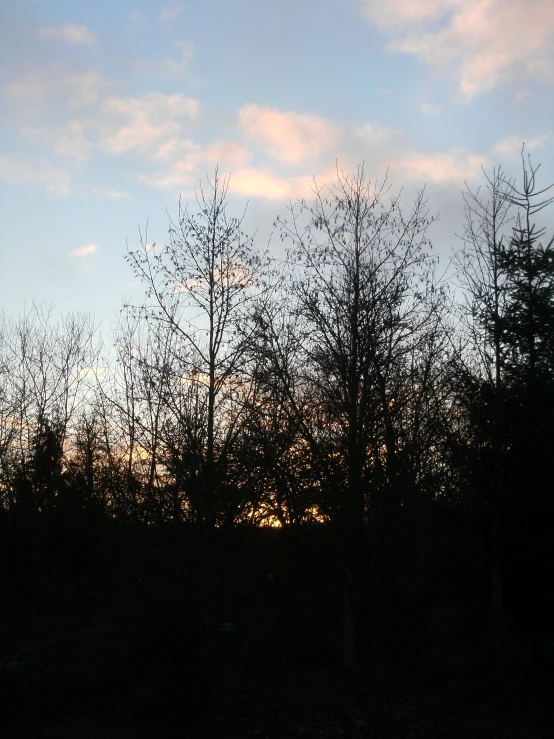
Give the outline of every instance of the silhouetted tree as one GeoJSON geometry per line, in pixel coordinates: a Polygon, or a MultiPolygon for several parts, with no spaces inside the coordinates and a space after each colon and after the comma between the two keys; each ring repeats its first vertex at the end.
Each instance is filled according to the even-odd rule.
{"type": "Polygon", "coordinates": [[[523,597],[527,600],[535,661],[542,660],[542,631],[547,618],[545,611],[545,560],[551,549],[553,499],[551,492],[551,452],[554,434],[554,236],[543,242],[547,230],[537,226],[536,215],[554,202],[554,198],[548,194],[553,185],[539,190],[536,177],[539,167],[533,167],[522,151],[523,174],[521,186],[512,185],[507,191],[509,202],[519,210],[511,239],[502,256],[502,264],[506,274],[507,307],[504,325],[504,338],[507,354],[506,371],[509,436],[509,453],[506,467],[510,501],[509,536],[516,553],[527,561],[526,576],[528,587],[523,597]]]}
{"type": "Polygon", "coordinates": [[[364,520],[372,521],[378,507],[398,505],[398,443],[392,417],[398,376],[415,346],[420,345],[428,328],[436,322],[437,301],[431,299],[434,290],[425,234],[430,221],[420,193],[407,217],[403,216],[398,195],[386,202],[388,186],[371,186],[362,167],[351,178],[340,173],[329,197],[315,186],[313,204],[302,201],[290,205],[288,218],[279,220],[283,239],[293,242],[288,257],[293,265],[287,289],[292,326],[285,334],[274,325],[275,309],[261,308],[257,316],[259,335],[268,364],[267,375],[279,383],[313,457],[319,463],[323,501],[341,531],[343,555],[343,662],[351,666],[355,658],[355,614],[359,597],[360,557],[364,542],[364,520]],[[379,495],[386,487],[387,495],[379,495]]]}
{"type": "Polygon", "coordinates": [[[265,268],[263,255],[254,250],[251,237],[245,236],[241,230],[242,220],[227,215],[228,178],[220,179],[217,169],[206,193],[201,185],[197,196],[198,214],[192,215],[180,205],[177,223],[170,222],[170,244],[163,246],[151,246],[143,241],[141,249],[129,252],[128,260],[137,276],[145,283],[147,300],[140,310],[147,320],[160,331],[168,330],[174,334],[175,342],[173,350],[178,367],[173,379],[194,387],[196,413],[202,424],[197,440],[200,466],[197,470],[198,509],[208,531],[216,525],[218,504],[218,456],[226,444],[234,424],[233,419],[243,406],[239,388],[249,336],[242,331],[248,304],[261,287],[265,268]]]}
{"type": "Polygon", "coordinates": [[[480,487],[482,501],[488,508],[490,518],[491,578],[491,599],[494,628],[503,615],[501,559],[499,548],[499,520],[503,503],[503,468],[506,443],[505,438],[504,419],[506,350],[504,336],[507,299],[506,286],[507,276],[503,264],[503,255],[510,238],[509,228],[513,209],[506,192],[513,186],[507,179],[499,166],[489,174],[483,171],[486,183],[484,193],[480,187],[473,192],[468,186],[464,194],[466,216],[462,250],[455,257],[459,281],[465,297],[461,307],[461,319],[467,342],[464,353],[458,355],[465,367],[460,366],[458,381],[459,396],[469,413],[479,438],[476,454],[469,464],[481,481],[480,487]]]}

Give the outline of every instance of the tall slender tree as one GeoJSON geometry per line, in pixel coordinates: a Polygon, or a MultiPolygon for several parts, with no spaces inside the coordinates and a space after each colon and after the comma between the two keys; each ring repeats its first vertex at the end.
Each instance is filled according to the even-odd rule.
{"type": "Polygon", "coordinates": [[[134,272],[146,285],[146,302],[140,309],[143,316],[159,331],[169,331],[174,334],[175,376],[180,382],[194,386],[196,399],[202,408],[203,429],[197,439],[201,441],[198,476],[202,520],[208,530],[214,528],[217,518],[219,487],[218,459],[226,438],[233,428],[231,418],[242,411],[239,396],[233,389],[241,380],[249,337],[244,331],[249,303],[262,287],[267,264],[263,254],[254,249],[252,239],[242,232],[242,218],[230,217],[227,213],[228,178],[221,178],[216,168],[213,179],[208,181],[208,191],[201,185],[196,197],[199,213],[193,214],[180,204],[178,220],[169,224],[170,243],[164,246],[150,245],[144,240],[140,249],[128,252],[128,260],[134,272]]]}
{"type": "Polygon", "coordinates": [[[396,474],[397,445],[390,412],[394,404],[394,385],[398,372],[411,350],[420,343],[436,312],[426,232],[431,221],[421,192],[407,215],[402,212],[399,195],[388,199],[388,184],[372,185],[361,166],[352,177],[339,172],[330,193],[314,185],[314,201],[290,203],[288,218],[279,220],[282,237],[290,242],[289,259],[293,266],[288,286],[292,331],[275,330],[273,313],[267,310],[258,320],[274,377],[279,379],[291,413],[295,414],[312,456],[320,464],[323,499],[341,533],[343,597],[343,663],[349,667],[354,663],[356,654],[356,612],[359,605],[360,568],[361,553],[366,544],[364,525],[373,521],[376,510],[390,504],[398,489],[396,474]],[[291,363],[290,346],[285,347],[284,336],[291,340],[297,358],[291,363]],[[387,449],[379,480],[375,473],[382,459],[382,448],[387,449]],[[389,495],[380,496],[378,486],[387,488],[389,495]]]}

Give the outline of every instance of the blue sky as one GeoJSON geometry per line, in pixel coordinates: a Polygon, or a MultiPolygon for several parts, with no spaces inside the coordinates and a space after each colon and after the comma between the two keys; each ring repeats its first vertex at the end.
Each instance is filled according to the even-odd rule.
{"type": "Polygon", "coordinates": [[[0,186],[2,209],[0,224],[0,308],[15,314],[33,299],[54,302],[62,309],[93,311],[105,325],[115,316],[124,295],[140,296],[140,290],[123,258],[127,247],[138,244],[138,226],[149,222],[149,242],[167,239],[167,211],[175,216],[179,194],[189,199],[196,184],[219,164],[221,172],[231,172],[230,194],[237,212],[249,201],[245,228],[266,243],[276,216],[284,211],[288,199],[310,195],[313,175],[319,183],[331,182],[336,161],[347,172],[363,160],[370,178],[380,178],[388,170],[394,188],[403,187],[408,201],[416,189],[427,183],[430,210],[441,214],[430,235],[445,263],[462,227],[462,191],[465,180],[474,187],[480,182],[480,167],[501,163],[509,173],[518,173],[522,141],[541,168],[541,184],[554,182],[554,4],[549,0],[218,0],[160,2],[23,0],[3,4],[0,13],[0,186]]]}

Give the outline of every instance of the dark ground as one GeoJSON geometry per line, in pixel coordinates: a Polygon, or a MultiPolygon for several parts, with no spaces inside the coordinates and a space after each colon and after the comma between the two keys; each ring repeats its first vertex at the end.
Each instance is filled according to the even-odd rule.
{"type": "MultiPolygon", "coordinates": [[[[6,538],[0,614],[4,636],[0,658],[0,739],[357,739],[363,737],[471,739],[554,739],[554,679],[553,608],[542,609],[548,646],[544,665],[531,664],[528,609],[513,607],[504,631],[489,629],[486,590],[481,584],[484,556],[469,557],[466,541],[475,542],[472,530],[458,540],[443,526],[437,528],[446,541],[409,587],[413,547],[403,560],[396,553],[381,589],[378,651],[380,655],[372,690],[361,641],[361,667],[351,672],[340,669],[340,586],[332,566],[333,550],[321,532],[303,532],[298,541],[270,532],[248,532],[219,541],[213,607],[217,620],[210,668],[201,657],[202,614],[199,610],[198,546],[190,533],[117,528],[77,536],[72,550],[51,557],[49,570],[39,571],[36,559],[25,559],[30,539],[6,538]]],[[[513,593],[523,589],[514,579],[513,593]]]]}
{"type": "Polygon", "coordinates": [[[217,678],[210,693],[192,707],[188,705],[180,716],[179,706],[169,722],[152,710],[147,718],[136,718],[134,701],[123,701],[104,714],[77,714],[68,705],[55,722],[15,727],[5,730],[1,735],[6,739],[144,739],[188,737],[192,739],[263,737],[269,739],[310,739],[380,737],[414,737],[460,739],[550,739],[554,736],[554,665],[548,665],[539,669],[530,665],[492,666],[475,665],[470,667],[436,671],[412,670],[408,673],[392,669],[381,675],[373,700],[368,679],[364,672],[348,673],[338,669],[286,666],[275,668],[248,666],[221,673],[217,678]]]}

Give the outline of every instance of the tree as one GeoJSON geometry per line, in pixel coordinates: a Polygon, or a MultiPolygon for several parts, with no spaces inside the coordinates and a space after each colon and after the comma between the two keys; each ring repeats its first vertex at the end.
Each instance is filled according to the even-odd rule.
{"type": "Polygon", "coordinates": [[[34,304],[17,319],[4,322],[3,355],[0,364],[4,365],[0,401],[4,407],[0,434],[5,440],[0,458],[2,478],[0,482],[5,497],[4,504],[10,507],[18,496],[13,483],[16,477],[20,482],[33,474],[32,466],[37,450],[37,439],[50,438],[54,433],[64,456],[74,431],[74,423],[90,399],[89,375],[98,355],[95,325],[90,315],[69,313],[54,321],[54,307],[34,304]]]}
{"type": "Polygon", "coordinates": [[[472,466],[477,467],[484,482],[482,488],[490,518],[490,538],[491,602],[494,628],[502,618],[503,609],[501,559],[499,550],[498,531],[503,495],[503,461],[505,449],[504,428],[504,382],[505,358],[504,325],[507,302],[506,282],[507,276],[502,262],[508,241],[513,208],[506,191],[514,187],[499,166],[489,174],[483,170],[486,184],[484,193],[481,188],[473,191],[467,186],[464,194],[465,208],[465,225],[462,250],[455,256],[458,278],[464,294],[460,315],[467,342],[459,372],[458,396],[472,416],[474,427],[480,427],[479,459],[473,459],[472,466]]]}
{"type": "Polygon", "coordinates": [[[522,182],[507,189],[506,198],[519,211],[510,241],[502,257],[506,278],[507,306],[504,325],[504,338],[507,355],[506,364],[510,441],[506,470],[508,493],[508,536],[517,543],[514,554],[527,561],[523,599],[527,602],[534,660],[540,662],[543,658],[543,628],[547,619],[545,604],[545,581],[548,577],[546,564],[552,535],[551,451],[554,440],[554,272],[554,237],[543,243],[546,229],[537,226],[536,216],[554,202],[554,197],[548,194],[554,185],[539,189],[536,176],[540,165],[535,168],[522,150],[522,182]]]}
{"type": "Polygon", "coordinates": [[[359,605],[360,565],[365,522],[374,522],[377,511],[391,504],[398,491],[397,469],[398,447],[391,412],[394,405],[396,381],[411,351],[422,342],[428,328],[434,323],[439,301],[432,281],[431,262],[426,253],[426,231],[431,221],[421,192],[407,216],[403,215],[398,195],[386,202],[388,184],[371,185],[362,165],[352,177],[339,173],[329,196],[315,184],[313,203],[291,202],[288,219],[278,219],[283,239],[290,242],[289,259],[292,265],[288,284],[290,327],[286,332],[276,327],[274,309],[264,305],[256,315],[262,354],[267,361],[266,377],[279,381],[282,393],[320,470],[321,500],[341,532],[343,597],[343,663],[349,667],[354,663],[356,650],[356,611],[359,605]]]}
{"type": "Polygon", "coordinates": [[[221,179],[216,168],[213,180],[208,180],[209,193],[201,185],[196,197],[199,212],[193,216],[180,202],[178,220],[169,224],[170,243],[165,246],[150,245],[143,240],[140,250],[129,251],[127,258],[135,273],[146,285],[147,302],[139,310],[157,331],[169,330],[174,336],[173,358],[175,362],[173,381],[191,385],[198,391],[197,400],[203,424],[200,437],[198,480],[202,521],[208,530],[213,529],[217,521],[219,472],[217,466],[218,458],[235,426],[234,420],[244,407],[234,386],[241,382],[246,350],[251,337],[243,332],[248,305],[263,286],[266,263],[263,255],[253,249],[253,239],[242,232],[242,219],[227,216],[228,177],[221,179]]]}
{"type": "MultiPolygon", "coordinates": [[[[460,358],[462,362],[458,374],[458,397],[470,422],[465,436],[474,452],[467,466],[479,491],[480,504],[489,512],[493,630],[496,631],[503,614],[503,570],[521,556],[524,526],[546,486],[546,439],[551,438],[554,307],[554,251],[552,240],[544,247],[539,242],[545,231],[536,227],[534,217],[553,201],[545,195],[550,188],[538,190],[535,169],[522,153],[523,177],[521,186],[506,178],[500,167],[485,175],[488,193],[466,191],[466,223],[463,248],[457,259],[459,279],[465,295],[461,316],[467,342],[460,358]],[[525,487],[532,491],[523,500],[521,492],[525,487]]],[[[537,529],[536,522],[527,528],[537,529]]]]}

